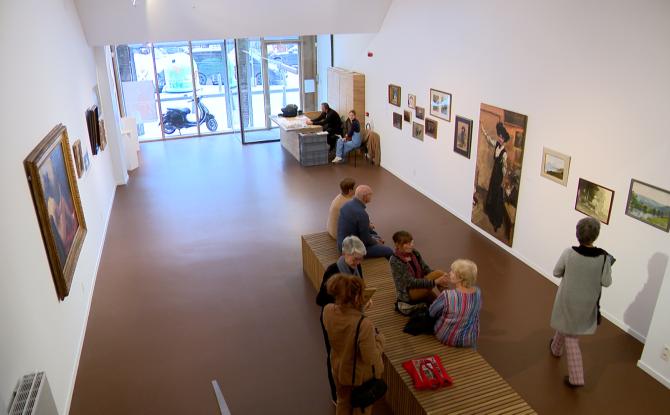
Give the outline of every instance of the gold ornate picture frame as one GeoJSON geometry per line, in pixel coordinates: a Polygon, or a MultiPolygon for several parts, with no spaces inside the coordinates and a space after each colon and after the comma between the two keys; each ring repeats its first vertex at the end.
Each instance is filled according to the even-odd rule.
{"type": "Polygon", "coordinates": [[[24,165],[41,232],[58,298],[62,301],[69,293],[78,259],[87,230],[77,184],[76,172],[70,151],[70,147],[66,127],[58,123],[24,160],[24,165]]]}

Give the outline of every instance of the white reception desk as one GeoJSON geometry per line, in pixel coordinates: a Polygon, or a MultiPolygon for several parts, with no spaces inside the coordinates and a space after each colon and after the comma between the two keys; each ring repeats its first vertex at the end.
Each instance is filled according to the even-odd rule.
{"type": "Polygon", "coordinates": [[[305,123],[309,118],[304,115],[301,115],[296,117],[286,117],[270,116],[271,120],[279,126],[280,132],[280,141],[282,146],[300,162],[300,153],[299,138],[298,134],[303,133],[308,133],[322,131],[322,126],[308,125],[305,123]]]}

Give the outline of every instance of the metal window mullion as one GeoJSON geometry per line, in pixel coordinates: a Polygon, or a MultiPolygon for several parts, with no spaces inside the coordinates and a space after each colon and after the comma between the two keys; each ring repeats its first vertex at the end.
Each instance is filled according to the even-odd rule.
{"type": "Polygon", "coordinates": [[[192,49],[192,42],[188,41],[189,54],[190,58],[190,63],[192,79],[192,88],[194,107],[195,111],[196,121],[197,136],[201,136],[200,126],[199,109],[198,101],[199,101],[196,91],[195,77],[194,66],[194,59],[192,49]]]}
{"type": "Polygon", "coordinates": [[[154,83],[155,99],[157,103],[158,107],[159,115],[158,113],[159,119],[159,124],[161,132],[161,136],[162,140],[165,140],[165,135],[163,125],[162,107],[157,75],[157,68],[155,58],[154,45],[155,44],[151,43],[151,50],[152,58],[154,73],[154,83]]]}
{"type": "MultiPolygon", "coordinates": [[[[231,93],[229,72],[228,65],[228,57],[227,44],[228,40],[223,39],[223,51],[222,55],[224,66],[225,81],[224,88],[226,96],[226,111],[227,123],[227,127],[234,130],[232,119],[232,98],[231,93]]],[[[220,81],[223,82],[223,80],[220,81]]]]}
{"type": "MultiPolygon", "coordinates": [[[[266,129],[270,128],[270,97],[269,68],[267,54],[267,43],[262,38],[260,39],[261,65],[262,69],[264,105],[265,118],[264,120],[266,129]]],[[[252,107],[253,109],[253,102],[251,102],[252,107]]]]}

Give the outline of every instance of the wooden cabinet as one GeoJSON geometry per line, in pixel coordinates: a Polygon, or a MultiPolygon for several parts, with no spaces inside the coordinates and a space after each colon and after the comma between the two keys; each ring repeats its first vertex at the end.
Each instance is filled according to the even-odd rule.
{"type": "Polygon", "coordinates": [[[346,117],[351,108],[355,110],[358,118],[362,125],[365,119],[365,76],[364,74],[351,71],[340,68],[330,67],[328,70],[328,103],[340,116],[346,117]]]}

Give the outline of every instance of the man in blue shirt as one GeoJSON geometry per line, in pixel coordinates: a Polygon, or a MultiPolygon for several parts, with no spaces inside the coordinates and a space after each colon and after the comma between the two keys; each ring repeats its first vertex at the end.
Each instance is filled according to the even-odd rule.
{"type": "Polygon", "coordinates": [[[341,252],[342,244],[344,238],[350,235],[355,235],[365,244],[367,252],[366,258],[379,257],[383,257],[390,258],[393,253],[393,249],[383,244],[383,241],[371,227],[369,217],[366,211],[366,206],[372,199],[373,191],[368,185],[361,185],[356,188],[354,198],[344,204],[340,210],[337,236],[338,248],[341,252]]]}

